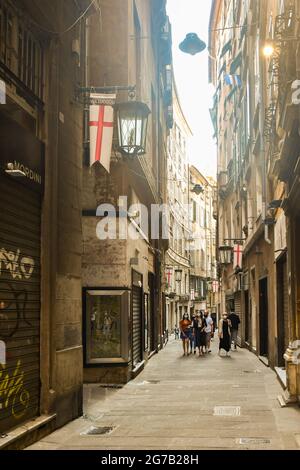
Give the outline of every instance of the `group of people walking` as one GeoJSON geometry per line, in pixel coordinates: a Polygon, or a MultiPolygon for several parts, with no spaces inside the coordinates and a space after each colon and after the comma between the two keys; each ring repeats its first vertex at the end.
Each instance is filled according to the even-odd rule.
{"type": "MultiPolygon", "coordinates": [[[[211,353],[211,341],[214,336],[216,328],[215,322],[209,313],[200,311],[190,317],[187,312],[184,314],[182,319],[179,324],[180,337],[183,345],[184,356],[187,356],[192,353],[196,354],[198,349],[199,356],[206,354],[211,353]]],[[[234,349],[237,349],[237,337],[240,320],[239,317],[236,313],[232,312],[230,314],[224,313],[218,324],[219,348],[219,355],[221,355],[221,350],[224,350],[228,356],[233,342],[234,349]]],[[[175,338],[178,330],[175,326],[175,338]]]]}

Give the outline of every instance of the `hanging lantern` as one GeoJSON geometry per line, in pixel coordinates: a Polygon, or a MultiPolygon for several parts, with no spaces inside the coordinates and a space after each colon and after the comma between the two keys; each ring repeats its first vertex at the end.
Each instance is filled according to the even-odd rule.
{"type": "Polygon", "coordinates": [[[233,251],[232,247],[225,245],[219,247],[219,258],[220,264],[225,265],[231,264],[232,260],[232,251],[233,251]]]}
{"type": "Polygon", "coordinates": [[[121,153],[128,156],[136,156],[146,154],[146,139],[147,133],[148,117],[151,111],[145,103],[134,101],[130,101],[117,104],[115,106],[117,116],[118,136],[119,146],[118,148],[121,153]]]}
{"type": "Polygon", "coordinates": [[[180,43],[179,47],[182,52],[194,55],[201,52],[205,50],[206,46],[205,42],[200,39],[196,33],[190,33],[186,35],[186,37],[182,43],[180,43]]]}

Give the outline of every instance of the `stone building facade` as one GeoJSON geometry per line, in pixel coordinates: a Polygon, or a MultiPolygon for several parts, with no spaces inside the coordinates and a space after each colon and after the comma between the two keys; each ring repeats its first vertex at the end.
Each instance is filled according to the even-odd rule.
{"type": "Polygon", "coordinates": [[[233,308],[240,313],[242,322],[240,343],[248,347],[266,363],[277,371],[287,392],[286,400],[296,400],[299,395],[299,365],[296,359],[299,336],[297,302],[297,256],[295,243],[297,231],[297,206],[294,199],[299,141],[297,127],[299,110],[292,99],[298,77],[297,68],[297,52],[299,32],[298,10],[299,1],[273,1],[213,2],[210,27],[219,31],[210,33],[210,80],[217,86],[212,114],[218,142],[218,193],[219,203],[218,226],[219,245],[229,245],[243,252],[242,266],[234,266],[232,262],[221,267],[222,294],[221,302],[222,308],[233,308]],[[240,27],[232,29],[233,24],[240,27]]]}
{"type": "MultiPolygon", "coordinates": [[[[0,432],[9,435],[1,441],[1,446],[13,448],[15,438],[25,430],[19,426],[27,422],[28,430],[24,439],[28,442],[36,437],[77,417],[82,413],[82,332],[81,277],[82,233],[81,220],[83,133],[83,107],[76,99],[76,88],[84,76],[83,63],[78,60],[81,50],[74,54],[74,40],[82,43],[82,22],[77,20],[89,6],[89,1],[63,2],[56,0],[49,2],[0,0],[0,78],[6,89],[6,102],[0,105],[1,159],[0,191],[1,199],[0,248],[1,252],[0,289],[0,340],[5,352],[0,369],[0,432]]],[[[94,12],[91,6],[86,15],[94,12]]]]}
{"type": "Polygon", "coordinates": [[[211,178],[205,178],[195,166],[190,166],[190,210],[192,239],[190,245],[190,258],[191,262],[190,279],[191,305],[193,312],[207,310],[211,313],[217,315],[218,311],[218,286],[216,256],[216,231],[217,227],[214,203],[216,192],[216,182],[211,178]]]}
{"type": "Polygon", "coordinates": [[[166,201],[169,212],[169,238],[170,236],[169,247],[165,259],[165,279],[167,323],[169,332],[171,332],[181,319],[185,312],[190,313],[190,265],[189,240],[191,233],[189,214],[189,146],[192,133],[183,112],[181,107],[177,89],[173,77],[173,95],[174,117],[174,125],[168,139],[167,166],[167,196],[166,201]]]}
{"type": "MultiPolygon", "coordinates": [[[[110,383],[124,383],[141,370],[150,354],[159,350],[164,344],[166,331],[161,281],[167,241],[153,239],[142,232],[137,219],[138,209],[133,213],[128,212],[126,219],[141,236],[137,241],[116,240],[100,241],[96,236],[96,228],[101,218],[95,218],[97,208],[102,202],[117,204],[119,195],[128,197],[128,205],[142,203],[149,208],[152,203],[160,204],[165,200],[164,187],[166,152],[166,136],[172,124],[172,93],[168,70],[171,64],[171,30],[166,14],[164,1],[127,0],[99,1],[76,0],[44,2],[33,0],[0,0],[0,161],[1,222],[0,232],[0,432],[8,435],[1,440],[1,447],[13,449],[27,444],[82,414],[82,380],[110,383]],[[88,140],[86,130],[87,107],[80,89],[87,86],[136,85],[136,98],[148,104],[152,112],[147,137],[147,155],[127,161],[113,148],[111,174],[98,166],[91,169],[87,167],[88,140]],[[87,326],[92,324],[99,337],[104,334],[105,351],[97,364],[87,364],[86,356],[91,355],[91,344],[87,340],[87,326]],[[122,341],[118,342],[113,338],[116,360],[110,361],[108,346],[112,339],[112,316],[121,311],[122,322],[115,318],[114,327],[122,341]],[[99,306],[105,308],[107,315],[102,323],[97,323],[96,310],[99,306]],[[87,324],[87,295],[94,306],[87,324]]],[[[121,94],[117,101],[127,101],[127,95],[121,94]]]]}
{"type": "MultiPolygon", "coordinates": [[[[166,330],[162,284],[164,256],[167,240],[157,239],[152,235],[150,228],[155,221],[151,211],[152,205],[161,205],[165,199],[165,192],[167,135],[172,124],[171,37],[171,27],[166,13],[164,1],[128,0],[102,1],[98,2],[101,10],[101,25],[96,15],[90,18],[88,29],[88,87],[136,86],[136,99],[147,104],[151,111],[148,127],[146,154],[138,157],[123,157],[118,151],[114,140],[110,173],[97,163],[90,168],[85,164],[83,171],[83,210],[82,214],[83,242],[82,272],[83,278],[83,330],[84,352],[84,382],[125,383],[143,369],[149,357],[163,347],[166,337],[166,330]],[[109,216],[111,222],[117,225],[117,238],[100,240],[96,233],[101,219],[97,215],[97,209],[103,204],[110,204],[116,215],[109,216]],[[121,226],[125,222],[133,233],[128,237],[120,234],[121,226]],[[145,230],[142,220],[145,209],[149,215],[149,231],[145,230]],[[118,31],[118,35],[112,36],[112,31],[118,31]],[[93,44],[101,44],[101,48],[96,48],[93,44]]],[[[120,92],[117,96],[117,102],[128,101],[128,94],[120,92]]]]}

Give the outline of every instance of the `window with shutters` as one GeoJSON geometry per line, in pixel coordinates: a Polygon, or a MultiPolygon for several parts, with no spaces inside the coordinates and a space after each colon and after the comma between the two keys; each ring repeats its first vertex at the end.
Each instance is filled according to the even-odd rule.
{"type": "Polygon", "coordinates": [[[0,0],[0,73],[5,80],[7,76],[10,81],[8,71],[21,82],[36,96],[42,100],[43,98],[43,50],[39,39],[24,17],[15,9],[5,0],[0,0]]]}

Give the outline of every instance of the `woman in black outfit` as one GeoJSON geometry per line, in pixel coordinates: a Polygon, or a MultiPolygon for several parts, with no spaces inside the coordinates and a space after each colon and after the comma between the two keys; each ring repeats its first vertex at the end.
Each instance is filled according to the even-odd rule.
{"type": "Polygon", "coordinates": [[[203,354],[205,354],[206,346],[206,334],[205,329],[207,325],[206,322],[205,318],[202,312],[200,314],[200,321],[201,325],[199,329],[199,343],[200,341],[199,356],[200,356],[203,354]]]}
{"type": "Polygon", "coordinates": [[[221,349],[224,349],[226,352],[226,356],[230,356],[229,352],[231,348],[231,342],[230,329],[231,323],[229,319],[228,321],[228,317],[227,313],[225,313],[219,323],[219,336],[220,340],[219,347],[219,357],[221,354],[221,349]]]}
{"type": "Polygon", "coordinates": [[[196,348],[198,348],[199,352],[199,356],[200,354],[200,328],[202,324],[201,322],[200,313],[197,313],[193,320],[192,328],[193,328],[194,347],[194,355],[196,352],[196,348]]]}

